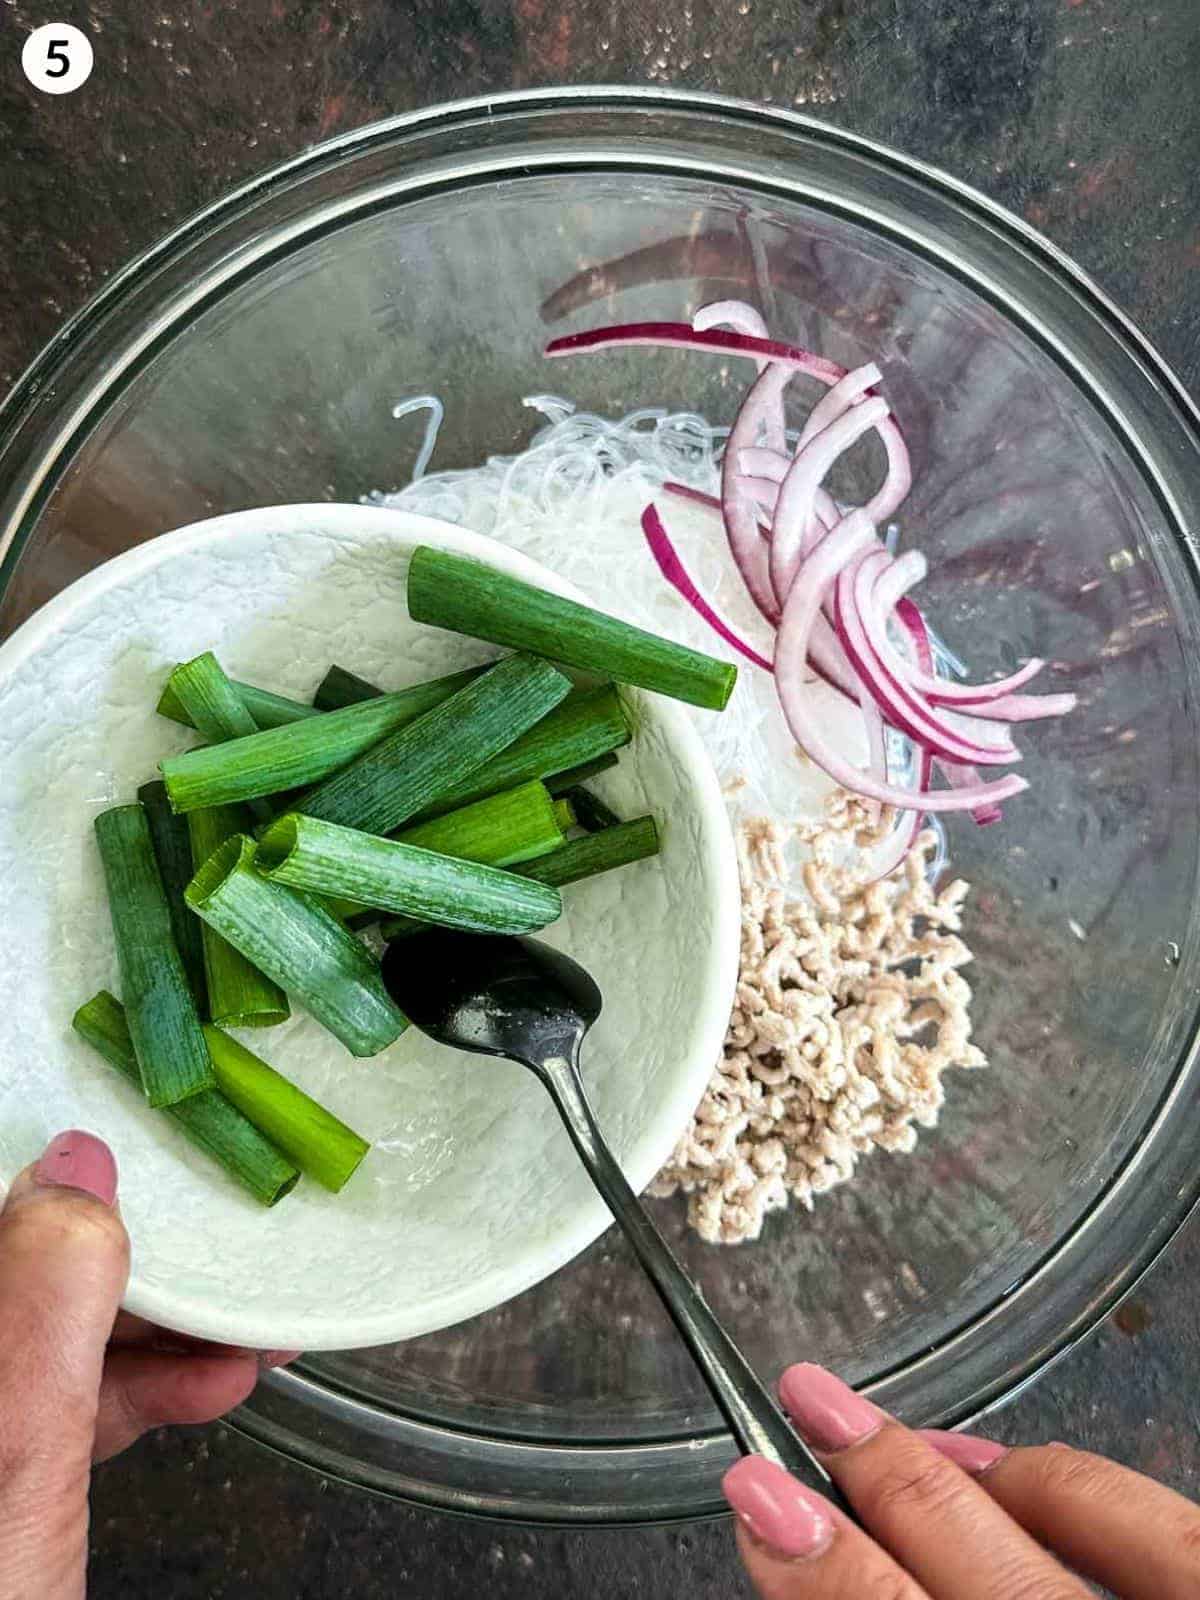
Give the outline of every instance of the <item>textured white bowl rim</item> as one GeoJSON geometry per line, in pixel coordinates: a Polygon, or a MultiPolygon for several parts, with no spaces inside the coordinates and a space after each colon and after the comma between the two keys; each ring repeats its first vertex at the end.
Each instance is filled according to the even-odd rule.
{"type": "MultiPolygon", "coordinates": [[[[735,990],[740,954],[740,883],[731,827],[720,784],[702,741],[682,708],[659,696],[642,696],[642,705],[659,724],[694,784],[706,853],[703,876],[714,899],[716,939],[694,954],[705,969],[704,1001],[696,1013],[672,1094],[662,1102],[621,1165],[639,1194],[664,1164],[705,1089],[723,1044],[735,990]]],[[[264,530],[301,521],[347,536],[371,527],[381,534],[461,552],[565,596],[588,603],[589,597],[540,563],[499,542],[440,521],[397,510],[331,502],[265,506],[217,516],[156,536],[101,565],[52,598],[0,645],[0,681],[38,652],[84,604],[174,558],[202,554],[207,546],[246,528],[264,530]]],[[[611,1220],[590,1206],[546,1248],[531,1251],[508,1266],[417,1305],[394,1306],[344,1324],[330,1307],[315,1326],[303,1329],[249,1321],[240,1309],[141,1284],[135,1268],[123,1303],[126,1310],[163,1326],[224,1343],[310,1349],[349,1349],[390,1343],[445,1328],[495,1308],[563,1267],[605,1231],[611,1220]]]]}

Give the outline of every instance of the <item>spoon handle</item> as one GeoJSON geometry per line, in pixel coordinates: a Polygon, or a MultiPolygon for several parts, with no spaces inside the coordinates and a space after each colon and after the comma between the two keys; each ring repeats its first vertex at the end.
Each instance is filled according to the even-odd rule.
{"type": "Polygon", "coordinates": [[[771,1396],[674,1255],[622,1173],[597,1124],[576,1061],[558,1057],[543,1062],[537,1068],[592,1179],[636,1253],[704,1377],[743,1454],[761,1454],[825,1496],[856,1523],[857,1517],[816,1457],[796,1435],[771,1396]]]}

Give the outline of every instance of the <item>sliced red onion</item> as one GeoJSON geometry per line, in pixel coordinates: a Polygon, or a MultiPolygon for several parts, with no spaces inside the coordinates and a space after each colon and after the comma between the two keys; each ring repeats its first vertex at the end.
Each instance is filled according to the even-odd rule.
{"type": "Polygon", "coordinates": [[[882,372],[873,362],[849,372],[833,386],[812,410],[804,425],[799,438],[799,444],[803,445],[841,415],[882,380],[882,372]]]}
{"type": "MultiPolygon", "coordinates": [[[[889,876],[909,854],[925,821],[924,810],[911,809],[903,812],[885,842],[876,853],[872,863],[874,881],[889,876]]],[[[933,772],[933,758],[928,750],[916,745],[912,789],[916,794],[928,790],[933,772]]],[[[913,647],[923,665],[932,665],[932,653],[926,636],[919,640],[913,638],[913,647]]],[[[893,562],[893,568],[900,563],[893,562]]]]}
{"type": "Polygon", "coordinates": [[[552,340],[545,346],[544,355],[553,358],[620,347],[647,346],[686,348],[767,360],[807,374],[828,385],[836,384],[846,373],[846,369],[802,348],[769,338],[762,338],[719,329],[698,332],[684,322],[640,322],[590,330],[552,340]]]}
{"type": "MultiPolygon", "coordinates": [[[[885,589],[892,574],[884,571],[876,580],[873,592],[859,610],[873,645],[884,663],[934,704],[969,716],[974,715],[1001,722],[1023,721],[1067,714],[1077,703],[1074,695],[1021,696],[1012,692],[1039,673],[1044,663],[1036,657],[1006,678],[987,685],[954,683],[933,673],[931,652],[928,667],[915,666],[902,660],[887,634],[884,606],[896,588],[895,580],[885,589]]],[[[919,610],[911,601],[901,598],[893,606],[898,623],[912,636],[918,624],[924,637],[926,629],[919,610]]]]}
{"type": "Polygon", "coordinates": [[[809,757],[842,787],[866,797],[905,810],[950,812],[970,809],[1020,793],[1028,786],[1023,778],[1011,773],[1000,780],[954,791],[907,790],[891,784],[877,782],[844,759],[826,740],[821,715],[815,711],[803,680],[811,636],[826,591],[850,560],[875,544],[875,527],[863,511],[853,512],[824,537],[805,560],[785,603],[776,645],[775,676],[781,704],[794,737],[809,757]]]}
{"type": "MultiPolygon", "coordinates": [[[[904,440],[876,386],[883,380],[874,362],[850,372],[808,351],[770,339],[761,315],[745,302],[717,301],[698,310],[693,325],[653,322],[627,324],[556,339],[545,350],[549,357],[634,345],[670,346],[754,359],[759,372],[726,440],[720,501],[682,484],[665,484],[668,491],[721,512],[733,557],[759,611],[777,630],[774,672],[784,714],[797,741],[813,761],[847,790],[905,813],[875,860],[881,877],[895,868],[911,848],[925,814],[969,810],[981,824],[1000,819],[999,803],[1029,787],[1017,774],[985,783],[976,768],[1021,759],[1002,724],[1064,713],[1075,705],[1074,695],[1027,696],[1017,693],[1043,666],[1037,659],[990,685],[956,683],[937,674],[929,629],[907,592],[926,575],[925,558],[913,551],[894,560],[876,537],[876,525],[896,511],[911,487],[911,466],[904,440]],[[822,483],[839,455],[873,427],[888,453],[885,479],[866,506],[844,517],[822,483]],[[827,744],[819,713],[809,703],[805,676],[810,668],[849,698],[864,716],[871,768],[863,774],[827,744]],[[787,456],[782,396],[796,370],[814,377],[830,390],[812,409],[792,457],[787,456]],[[887,782],[887,726],[916,742],[914,782],[906,788],[887,782]],[[935,764],[948,789],[930,789],[935,764]],[[758,519],[763,508],[772,520],[768,529],[758,519]]],[[[730,646],[765,670],[773,669],[700,594],[670,540],[655,507],[643,513],[644,533],[664,577],[730,646]]]]}
{"type": "MultiPolygon", "coordinates": [[[[769,449],[751,448],[740,451],[739,466],[745,482],[770,483],[776,486],[782,483],[792,463],[792,458],[769,449]],[[757,470],[759,477],[751,477],[757,470]]],[[[814,497],[815,516],[821,527],[809,532],[829,531],[842,516],[831,495],[822,488],[817,488],[814,497]]],[[[759,503],[775,508],[778,500],[778,487],[773,496],[759,495],[759,503]]]]}
{"type": "MultiPolygon", "coordinates": [[[[893,559],[890,566],[883,570],[877,580],[874,595],[875,608],[886,620],[910,589],[923,580],[927,573],[927,563],[923,553],[916,551],[909,551],[893,559]]],[[[922,663],[923,669],[931,672],[933,667],[932,640],[926,639],[929,649],[928,659],[922,663]]],[[[927,634],[922,617],[923,636],[927,634]]]]}
{"type": "Polygon", "coordinates": [[[722,509],[720,498],[674,480],[668,480],[663,483],[663,491],[702,505],[720,514],[722,509]]]}
{"type": "Polygon", "coordinates": [[[774,595],[781,605],[786,598],[810,541],[815,492],[841,454],[878,423],[887,412],[887,402],[880,397],[851,409],[797,451],[781,487],[774,520],[769,569],[774,595]]]}
{"type": "MultiPolygon", "coordinates": [[[[778,498],[778,486],[764,479],[749,477],[739,473],[738,478],[738,488],[743,492],[758,506],[773,514],[778,498]]],[[[770,527],[760,521],[759,526],[760,537],[769,542],[770,536],[770,527]]]]}
{"type": "Polygon", "coordinates": [[[894,420],[890,416],[879,423],[877,431],[887,453],[887,471],[884,482],[865,507],[877,523],[882,523],[892,516],[909,493],[912,482],[910,457],[902,435],[894,420]]]}
{"type": "Polygon", "coordinates": [[[972,714],[998,722],[1021,722],[1065,715],[1074,709],[1078,698],[1073,692],[1032,696],[1006,696],[980,703],[972,707],[955,707],[964,714],[972,714]]]}
{"type": "MultiPolygon", "coordinates": [[[[920,669],[927,674],[932,672],[934,665],[932,641],[922,614],[914,603],[903,598],[897,604],[897,614],[903,625],[920,669]]],[[[939,760],[931,763],[951,788],[961,788],[980,784],[981,778],[978,769],[973,766],[939,760]]],[[[979,826],[991,825],[1002,820],[1003,812],[999,804],[989,803],[971,810],[972,819],[979,826]]],[[[921,752],[927,763],[933,761],[927,752],[921,752]]]]}
{"type": "MultiPolygon", "coordinates": [[[[797,449],[805,445],[852,407],[860,404],[869,396],[875,399],[874,389],[883,377],[877,365],[870,363],[846,374],[813,408],[800,435],[797,449]]],[[[896,510],[907,495],[911,486],[911,469],[907,448],[893,419],[889,417],[880,420],[877,430],[886,452],[888,464],[884,482],[866,507],[876,522],[882,522],[896,510]]]]}
{"type": "MultiPolygon", "coordinates": [[[[698,309],[691,320],[694,332],[703,333],[724,324],[739,333],[765,339],[769,337],[767,326],[760,313],[748,303],[735,300],[725,300],[710,303],[698,309]]],[[[768,445],[781,451],[786,450],[786,425],[782,395],[777,404],[771,407],[764,420],[764,430],[768,445]]],[[[764,358],[757,358],[755,364],[760,375],[769,362],[764,358]]]]}
{"type": "Polygon", "coordinates": [[[891,561],[884,550],[870,548],[840,574],[834,594],[835,623],[838,636],[856,672],[872,691],[887,721],[933,753],[955,761],[988,765],[1007,764],[1021,757],[1009,739],[1001,744],[990,744],[964,734],[911,690],[875,649],[862,615],[864,603],[868,603],[880,565],[891,561]]]}
{"type": "MultiPolygon", "coordinates": [[[[977,769],[969,765],[963,765],[938,759],[936,767],[950,788],[961,790],[978,784],[980,776],[977,769]]],[[[992,825],[1002,820],[1004,814],[998,804],[992,803],[972,808],[971,816],[978,826],[992,825]]]]}
{"type": "MultiPolygon", "coordinates": [[[[858,694],[858,703],[866,731],[868,748],[868,772],[874,780],[882,783],[888,780],[888,769],[886,743],[886,729],[881,711],[868,686],[860,680],[858,694]]],[[[878,818],[880,808],[878,802],[870,801],[869,805],[874,817],[878,818]]]]}
{"type": "MultiPolygon", "coordinates": [[[[859,680],[850,665],[832,627],[823,617],[819,617],[813,632],[812,647],[809,664],[813,671],[830,687],[840,691],[854,703],[858,703],[859,680]]],[[[722,505],[717,498],[678,482],[668,480],[663,486],[666,491],[720,513],[722,505]]]]}
{"type": "MultiPolygon", "coordinates": [[[[920,669],[926,673],[932,672],[934,665],[933,647],[928,628],[918,607],[907,599],[898,600],[897,613],[904,626],[908,640],[920,669]]],[[[925,765],[924,785],[928,785],[932,767],[936,767],[952,789],[980,783],[981,778],[977,768],[943,761],[934,761],[927,750],[919,754],[925,765]]],[[[973,809],[970,814],[977,825],[986,826],[1002,820],[1003,812],[998,804],[990,803],[973,809]]],[[[876,586],[876,593],[892,574],[886,573],[876,586]]],[[[893,569],[901,564],[893,563],[893,569]]]]}
{"type": "MultiPolygon", "coordinates": [[[[691,324],[692,330],[702,333],[723,324],[740,333],[764,339],[769,338],[769,331],[763,318],[756,308],[743,301],[730,299],[706,303],[694,313],[691,324]]],[[[759,371],[766,364],[764,359],[759,361],[759,371]]]]}
{"type": "MultiPolygon", "coordinates": [[[[846,369],[807,350],[777,340],[716,328],[701,332],[682,322],[641,322],[591,330],[550,341],[543,354],[552,358],[618,347],[645,346],[688,348],[769,361],[807,374],[832,387],[848,376],[846,369]]],[[[879,424],[879,433],[888,455],[888,471],[883,485],[867,507],[878,522],[892,515],[911,488],[911,464],[901,433],[890,417],[879,424]]]]}
{"type": "Polygon", "coordinates": [[[721,638],[746,658],[767,672],[772,671],[772,663],[747,644],[700,593],[684,566],[667,533],[655,505],[645,507],[641,521],[647,543],[663,576],[721,638]]]}
{"type": "Polygon", "coordinates": [[[762,447],[751,447],[740,450],[738,468],[743,475],[754,476],[778,484],[782,483],[792,462],[792,456],[776,450],[762,447]]]}
{"type": "MultiPolygon", "coordinates": [[[[764,480],[739,475],[738,487],[758,504],[772,510],[777,496],[777,486],[764,480]]],[[[664,491],[705,506],[719,514],[723,511],[720,498],[676,481],[667,480],[663,484],[664,491]]],[[[761,538],[769,539],[770,529],[760,522],[759,531],[761,538]]]]}
{"type": "MultiPolygon", "coordinates": [[[[899,599],[896,606],[897,616],[903,626],[916,659],[917,666],[922,672],[931,673],[934,665],[932,642],[923,615],[914,603],[906,599],[899,599]]],[[[876,592],[890,574],[885,573],[876,585],[876,592]]],[[[900,562],[894,562],[893,568],[899,566],[900,562]]]]}
{"type": "Polygon", "coordinates": [[[740,486],[740,475],[737,464],[742,450],[756,445],[764,417],[780,398],[790,378],[789,369],[777,365],[767,367],[755,382],[738,414],[728,439],[722,464],[721,501],[726,530],[732,554],[750,593],[762,615],[773,625],[779,620],[779,607],[771,585],[767,547],[759,536],[758,519],[750,498],[740,486]]]}
{"type": "MultiPolygon", "coordinates": [[[[925,821],[925,810],[909,809],[904,812],[872,860],[873,882],[891,874],[909,854],[925,821]]],[[[931,776],[933,759],[926,750],[918,750],[913,787],[914,793],[920,794],[927,790],[931,776]]],[[[999,815],[999,807],[994,807],[995,812],[999,815]]]]}

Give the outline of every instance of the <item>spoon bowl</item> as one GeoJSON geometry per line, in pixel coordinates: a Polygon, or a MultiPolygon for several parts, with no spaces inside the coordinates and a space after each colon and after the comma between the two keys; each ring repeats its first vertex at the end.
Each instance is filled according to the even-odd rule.
{"type": "Polygon", "coordinates": [[[516,1059],[532,1067],[556,1053],[574,1058],[585,1034],[600,1015],[603,1000],[596,982],[579,964],[545,944],[534,939],[487,935],[464,935],[440,928],[391,942],[383,959],[384,982],[415,1025],[437,1041],[466,1051],[516,1059]]]}

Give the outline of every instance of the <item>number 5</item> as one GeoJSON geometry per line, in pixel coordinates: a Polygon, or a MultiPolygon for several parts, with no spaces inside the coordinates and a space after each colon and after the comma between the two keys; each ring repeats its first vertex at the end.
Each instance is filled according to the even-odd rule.
{"type": "Polygon", "coordinates": [[[49,41],[47,46],[46,67],[46,76],[52,78],[61,78],[70,71],[70,61],[68,53],[70,41],[61,37],[49,41]]]}

